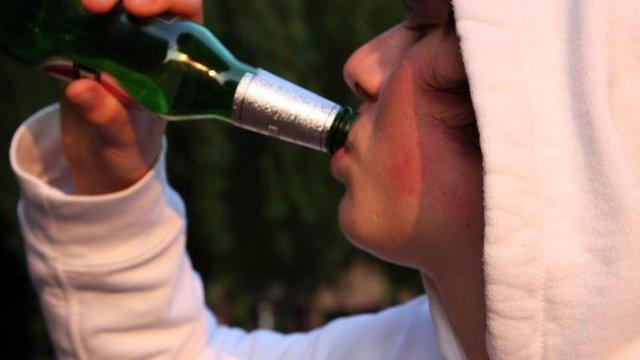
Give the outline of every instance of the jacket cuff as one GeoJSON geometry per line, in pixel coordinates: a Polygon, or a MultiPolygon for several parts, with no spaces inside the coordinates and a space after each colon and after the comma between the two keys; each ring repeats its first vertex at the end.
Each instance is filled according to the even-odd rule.
{"type": "Polygon", "coordinates": [[[93,196],[74,195],[71,171],[63,155],[61,144],[59,109],[57,104],[42,110],[31,117],[18,129],[12,141],[10,152],[11,165],[19,181],[22,195],[18,209],[18,214],[28,250],[34,251],[65,268],[109,268],[121,266],[149,257],[166,246],[167,241],[176,237],[176,232],[184,231],[184,203],[167,183],[165,169],[165,144],[155,167],[138,182],[125,190],[105,195],[93,196]]]}

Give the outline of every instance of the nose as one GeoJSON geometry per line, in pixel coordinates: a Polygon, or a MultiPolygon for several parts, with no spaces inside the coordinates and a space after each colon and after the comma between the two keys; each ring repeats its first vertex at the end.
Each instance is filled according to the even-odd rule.
{"type": "Polygon", "coordinates": [[[378,53],[372,41],[358,48],[348,59],[343,69],[343,76],[347,84],[356,95],[367,102],[373,102],[377,101],[381,86],[382,78],[381,70],[378,62],[378,53]]]}
{"type": "Polygon", "coordinates": [[[355,51],[347,61],[343,69],[343,76],[347,84],[355,94],[367,102],[376,102],[382,89],[386,81],[393,69],[402,58],[404,54],[413,43],[411,34],[400,24],[399,24],[365,44],[355,51]]]}

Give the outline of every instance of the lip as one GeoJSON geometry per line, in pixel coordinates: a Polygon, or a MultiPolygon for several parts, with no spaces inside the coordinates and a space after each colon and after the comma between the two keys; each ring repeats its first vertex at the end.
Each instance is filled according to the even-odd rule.
{"type": "Polygon", "coordinates": [[[334,153],[331,159],[330,168],[332,174],[338,181],[345,182],[345,164],[349,156],[352,151],[350,135],[344,146],[334,153]]]}
{"type": "Polygon", "coordinates": [[[357,112],[357,116],[346,139],[344,146],[334,153],[331,159],[330,168],[332,175],[340,182],[346,183],[346,173],[348,160],[353,156],[354,152],[353,142],[354,140],[354,132],[357,127],[358,122],[362,121],[363,110],[362,112],[363,105],[357,112]]]}
{"type": "Polygon", "coordinates": [[[331,159],[330,168],[332,175],[338,180],[342,182],[344,181],[344,166],[345,158],[348,156],[349,152],[348,148],[346,146],[335,152],[331,159]]]}

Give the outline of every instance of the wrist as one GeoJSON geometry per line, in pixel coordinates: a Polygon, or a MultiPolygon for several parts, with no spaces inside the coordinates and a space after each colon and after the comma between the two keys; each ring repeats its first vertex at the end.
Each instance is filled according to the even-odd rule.
{"type": "Polygon", "coordinates": [[[117,192],[128,188],[144,177],[154,166],[161,151],[165,123],[156,118],[151,117],[148,113],[133,109],[128,109],[127,121],[109,128],[90,123],[76,112],[63,101],[60,114],[61,118],[61,133],[63,154],[69,165],[73,183],[73,192],[77,195],[102,195],[117,192]],[[115,138],[110,137],[112,131],[118,132],[124,127],[128,128],[115,138]]]}
{"type": "Polygon", "coordinates": [[[122,191],[134,185],[150,171],[150,169],[138,176],[129,179],[103,178],[99,180],[89,178],[83,175],[74,175],[74,193],[77,195],[86,195],[90,196],[105,195],[122,191]]]}
{"type": "Polygon", "coordinates": [[[142,160],[139,154],[135,153],[112,151],[112,157],[119,159],[125,157],[127,161],[117,162],[117,166],[113,165],[109,155],[105,154],[101,157],[96,158],[85,166],[79,164],[71,165],[71,170],[73,175],[74,191],[75,195],[103,195],[122,191],[134,185],[147,175],[154,167],[161,153],[161,146],[158,146],[155,157],[147,161],[142,160]]]}

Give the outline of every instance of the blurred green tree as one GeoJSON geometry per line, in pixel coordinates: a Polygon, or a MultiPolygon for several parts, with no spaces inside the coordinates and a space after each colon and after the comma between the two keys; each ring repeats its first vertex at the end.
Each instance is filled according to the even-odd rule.
{"type": "MultiPolygon", "coordinates": [[[[170,180],[186,201],[189,217],[189,250],[195,267],[202,274],[208,300],[215,310],[224,311],[234,324],[250,328],[256,326],[255,307],[265,299],[280,298],[278,314],[287,314],[276,319],[276,328],[283,331],[300,330],[291,315],[310,302],[318,287],[332,282],[357,258],[369,258],[344,241],[336,221],[337,206],[343,190],[328,173],[328,156],[256,135],[215,122],[196,121],[171,125],[168,130],[169,148],[168,159],[170,180]]],[[[205,2],[206,24],[240,59],[262,67],[342,103],[357,104],[340,77],[342,66],[352,51],[368,39],[404,17],[401,1],[377,0],[211,0],[205,2]]],[[[28,284],[15,208],[18,200],[18,189],[10,170],[7,155],[11,136],[24,118],[59,97],[62,86],[43,75],[5,58],[0,58],[0,119],[0,151],[6,155],[0,158],[0,223],[3,239],[0,249],[3,271],[1,275],[3,324],[0,336],[3,349],[22,358],[50,357],[51,353],[35,294],[28,284]]],[[[413,272],[385,265],[391,282],[389,298],[400,288],[418,289],[417,277],[413,272]]]]}

